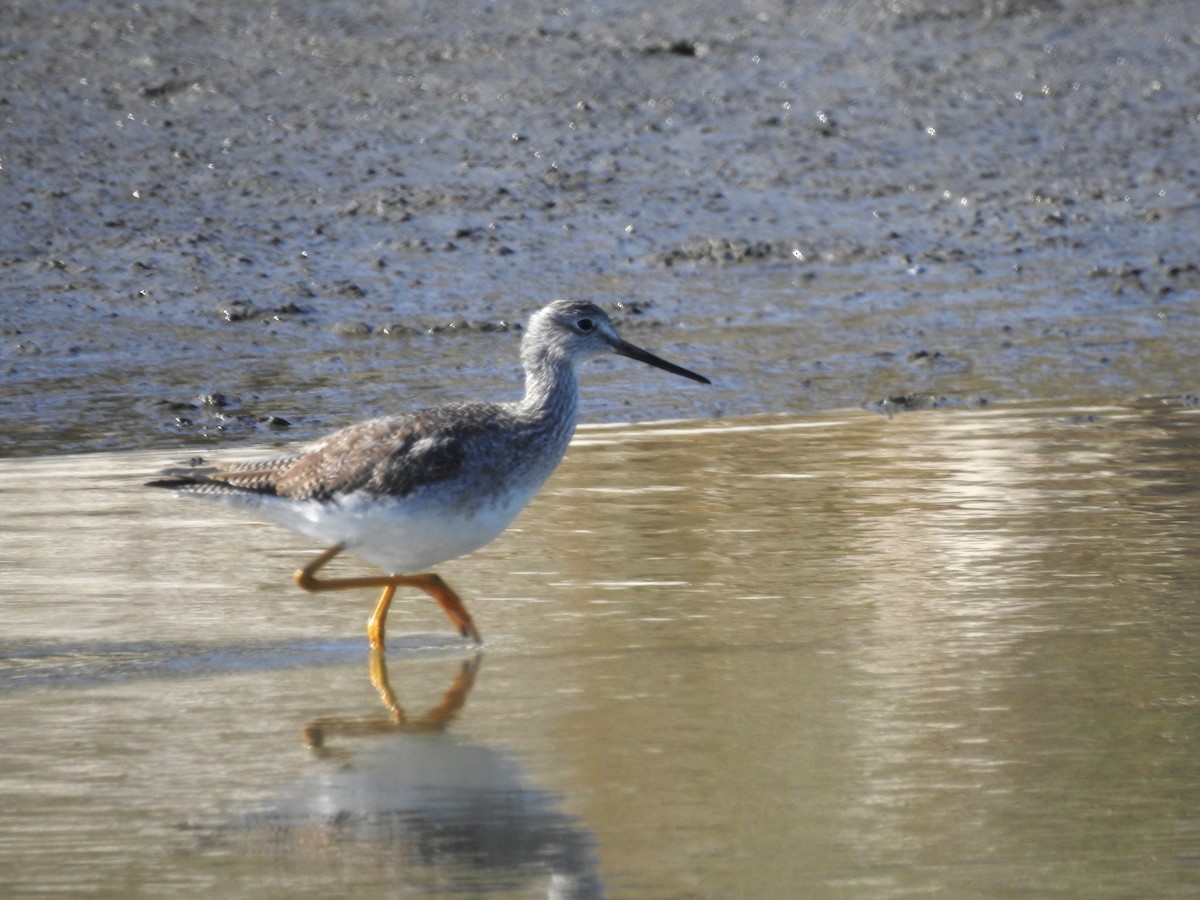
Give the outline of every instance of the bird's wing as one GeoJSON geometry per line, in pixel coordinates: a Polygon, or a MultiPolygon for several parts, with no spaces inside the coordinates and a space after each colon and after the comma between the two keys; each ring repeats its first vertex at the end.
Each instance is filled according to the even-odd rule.
{"type": "Polygon", "coordinates": [[[370,420],[336,432],[295,460],[274,478],[274,493],[294,499],[327,499],[334,494],[358,491],[403,497],[420,486],[452,478],[460,471],[464,460],[463,448],[437,416],[416,414],[370,420]]]}
{"type": "Polygon", "coordinates": [[[463,437],[478,421],[496,414],[489,407],[463,404],[457,407],[431,408],[404,415],[377,418],[348,426],[297,453],[242,463],[169,469],[147,485],[200,494],[246,493],[278,496],[298,500],[324,500],[338,494],[357,491],[402,497],[422,486],[450,479],[461,473],[467,454],[463,437]]]}

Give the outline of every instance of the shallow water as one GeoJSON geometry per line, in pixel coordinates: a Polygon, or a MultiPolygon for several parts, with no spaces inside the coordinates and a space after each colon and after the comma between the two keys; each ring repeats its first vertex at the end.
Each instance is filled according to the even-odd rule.
{"type": "Polygon", "coordinates": [[[407,594],[392,609],[386,665],[371,667],[362,626],[373,596],[308,596],[291,586],[288,573],[314,549],[278,529],[139,488],[161,454],[114,454],[0,461],[0,504],[5,520],[0,650],[0,889],[9,896],[41,892],[271,896],[387,895],[640,897],[1191,896],[1200,891],[1200,565],[1195,550],[1200,493],[1200,412],[1148,400],[1103,409],[1030,405],[879,416],[863,412],[583,429],[562,468],[513,530],[484,551],[442,569],[465,597],[487,641],[480,655],[457,643],[433,603],[407,594]]]}

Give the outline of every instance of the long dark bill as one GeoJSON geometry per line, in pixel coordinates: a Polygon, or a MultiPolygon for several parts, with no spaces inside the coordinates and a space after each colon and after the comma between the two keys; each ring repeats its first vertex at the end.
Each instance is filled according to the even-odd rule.
{"type": "Polygon", "coordinates": [[[704,384],[711,384],[711,381],[707,378],[675,364],[667,361],[649,352],[622,340],[619,340],[611,345],[617,354],[640,361],[664,370],[704,384]]]}

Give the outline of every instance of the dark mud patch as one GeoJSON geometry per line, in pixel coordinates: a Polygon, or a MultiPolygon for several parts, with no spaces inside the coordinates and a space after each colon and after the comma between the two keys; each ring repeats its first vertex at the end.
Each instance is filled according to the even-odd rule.
{"type": "Polygon", "coordinates": [[[890,417],[900,413],[936,409],[980,409],[988,405],[987,397],[955,397],[921,394],[904,394],[891,396],[866,405],[867,408],[890,417]]]}

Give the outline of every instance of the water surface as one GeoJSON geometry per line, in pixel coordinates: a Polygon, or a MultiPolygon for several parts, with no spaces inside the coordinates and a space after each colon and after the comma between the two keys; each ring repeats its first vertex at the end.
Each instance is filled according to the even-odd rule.
{"type": "Polygon", "coordinates": [[[271,526],[139,488],[162,454],[113,454],[0,461],[4,588],[0,606],[0,885],[5,893],[332,895],[747,897],[1194,896],[1200,889],[1200,567],[1195,550],[1200,501],[1200,412],[1152,400],[1087,409],[1039,404],[881,416],[865,412],[583,429],[559,473],[512,530],[490,548],[441,570],[465,597],[487,642],[480,654],[458,643],[433,603],[406,594],[392,607],[386,663],[369,659],[363,627],[373,595],[306,596],[288,577],[316,549],[271,526]]]}

